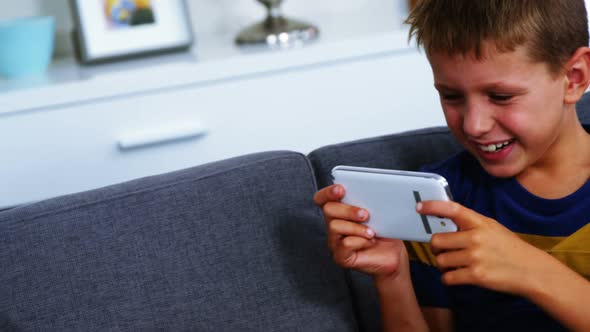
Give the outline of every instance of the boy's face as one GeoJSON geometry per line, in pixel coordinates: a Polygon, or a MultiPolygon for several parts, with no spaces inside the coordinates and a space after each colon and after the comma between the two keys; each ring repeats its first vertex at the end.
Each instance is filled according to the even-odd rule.
{"type": "Polygon", "coordinates": [[[555,78],[544,63],[532,62],[526,53],[526,49],[521,47],[512,52],[499,52],[484,44],[484,58],[477,60],[472,56],[451,56],[442,52],[428,55],[434,75],[435,87],[439,92],[442,106],[448,126],[457,138],[479,161],[489,174],[499,177],[510,177],[518,175],[532,166],[539,166],[557,156],[559,149],[559,138],[567,129],[567,108],[563,103],[566,84],[565,74],[555,78]]]}

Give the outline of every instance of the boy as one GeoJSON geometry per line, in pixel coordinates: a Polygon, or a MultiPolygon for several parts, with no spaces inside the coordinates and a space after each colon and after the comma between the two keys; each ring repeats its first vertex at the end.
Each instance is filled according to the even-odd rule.
{"type": "Polygon", "coordinates": [[[368,220],[370,211],[340,203],[346,189],[335,185],[319,190],[313,200],[322,208],[327,222],[329,246],[338,265],[372,274],[379,297],[384,329],[399,331],[451,330],[466,331],[556,331],[565,330],[590,331],[590,307],[585,300],[590,298],[590,228],[590,138],[576,117],[575,104],[586,90],[590,79],[590,57],[586,11],[583,0],[422,0],[406,20],[411,26],[410,33],[424,49],[429,60],[447,124],[466,151],[424,170],[439,173],[449,181],[455,202],[422,202],[416,206],[418,213],[448,217],[456,222],[459,232],[434,235],[430,243],[433,256],[431,265],[407,259],[418,246],[392,239],[375,238],[373,231],[361,223],[368,220]]]}

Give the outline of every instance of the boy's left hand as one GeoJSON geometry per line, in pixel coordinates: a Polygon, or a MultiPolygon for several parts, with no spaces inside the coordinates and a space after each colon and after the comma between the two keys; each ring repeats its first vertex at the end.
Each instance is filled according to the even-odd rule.
{"type": "Polygon", "coordinates": [[[452,285],[469,284],[509,293],[523,295],[527,293],[531,277],[538,273],[546,273],[546,262],[551,256],[545,252],[527,243],[495,220],[484,216],[455,202],[439,201],[423,201],[417,208],[419,213],[427,215],[434,215],[451,219],[459,228],[459,232],[447,233],[441,233],[433,235],[430,244],[434,254],[437,255],[436,261],[438,266],[444,273],[442,279],[445,284],[452,285]]]}

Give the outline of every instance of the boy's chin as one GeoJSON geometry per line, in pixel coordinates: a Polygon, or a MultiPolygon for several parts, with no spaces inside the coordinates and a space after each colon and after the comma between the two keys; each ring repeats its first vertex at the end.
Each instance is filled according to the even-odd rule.
{"type": "Polygon", "coordinates": [[[484,169],[487,173],[494,177],[501,178],[507,178],[516,177],[522,170],[514,164],[490,164],[479,160],[480,164],[484,169]]]}

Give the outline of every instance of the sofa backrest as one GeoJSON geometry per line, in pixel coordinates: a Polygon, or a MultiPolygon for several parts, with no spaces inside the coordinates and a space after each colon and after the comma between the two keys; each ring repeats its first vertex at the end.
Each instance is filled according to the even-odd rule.
{"type": "Polygon", "coordinates": [[[331,145],[314,150],[308,156],[315,170],[319,188],[332,184],[330,173],[333,167],[339,165],[348,165],[394,169],[415,170],[424,165],[446,158],[455,152],[460,151],[461,147],[451,134],[447,127],[433,127],[371,138],[331,145]]]}
{"type": "Polygon", "coordinates": [[[40,330],[63,331],[151,331],[155,330],[178,331],[348,331],[357,329],[344,271],[333,263],[326,245],[324,221],[311,199],[317,187],[308,160],[301,154],[289,152],[269,152],[230,159],[168,174],[145,178],[109,187],[49,200],[0,212],[0,331],[40,330]]]}
{"type": "Polygon", "coordinates": [[[586,125],[590,125],[590,92],[586,92],[578,102],[577,101],[576,108],[577,114],[579,119],[582,124],[586,125]]]}

